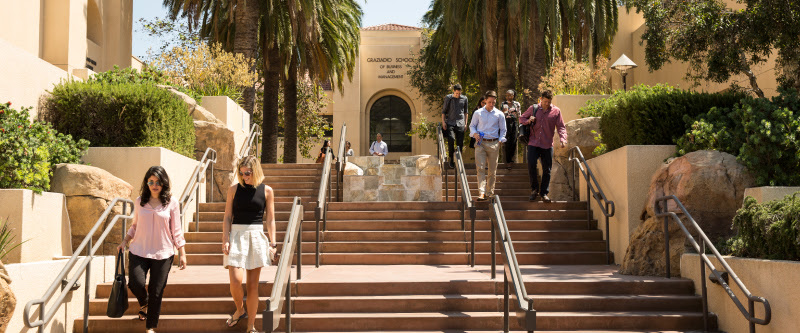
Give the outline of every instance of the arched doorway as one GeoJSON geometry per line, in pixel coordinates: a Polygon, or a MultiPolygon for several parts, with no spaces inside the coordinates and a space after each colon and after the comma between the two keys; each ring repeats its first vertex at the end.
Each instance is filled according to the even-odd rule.
{"type": "Polygon", "coordinates": [[[406,152],[410,153],[412,150],[412,138],[406,134],[411,128],[411,109],[407,102],[398,96],[388,95],[378,99],[372,105],[370,109],[369,136],[369,142],[374,141],[377,133],[381,133],[384,141],[386,142],[390,153],[395,152],[406,152]]]}

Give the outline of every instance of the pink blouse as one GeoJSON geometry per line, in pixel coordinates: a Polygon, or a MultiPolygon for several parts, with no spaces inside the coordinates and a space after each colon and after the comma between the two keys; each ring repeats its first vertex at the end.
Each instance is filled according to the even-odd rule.
{"type": "Polygon", "coordinates": [[[141,207],[141,197],[138,197],[134,206],[134,213],[132,225],[126,234],[132,238],[129,248],[130,252],[141,257],[159,260],[166,259],[174,255],[174,247],[181,248],[186,244],[181,226],[179,202],[174,196],[167,205],[159,205],[154,208],[148,203],[141,207]]]}

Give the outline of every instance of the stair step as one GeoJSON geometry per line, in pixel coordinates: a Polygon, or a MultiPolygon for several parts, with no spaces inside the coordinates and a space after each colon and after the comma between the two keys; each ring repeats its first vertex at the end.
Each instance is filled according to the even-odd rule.
{"type": "MultiPolygon", "coordinates": [[[[328,220],[327,225],[327,231],[462,231],[462,222],[458,220],[379,220],[368,221],[364,220],[344,221],[328,220]]],[[[526,221],[513,220],[507,221],[510,230],[587,230],[596,228],[596,220],[591,223],[592,228],[587,228],[586,220],[561,220],[557,221],[547,220],[532,220],[526,221]]],[[[200,231],[209,232],[222,231],[223,226],[221,221],[210,221],[201,219],[199,226],[200,231]]],[[[303,231],[314,231],[316,227],[316,219],[303,221],[303,231]]],[[[490,230],[491,222],[483,220],[475,222],[477,230],[490,230]]],[[[280,231],[285,230],[288,224],[288,215],[285,220],[276,218],[276,228],[280,231]]],[[[466,230],[471,230],[471,223],[469,219],[465,219],[466,230]]],[[[189,229],[194,231],[195,227],[193,222],[189,229]]]]}

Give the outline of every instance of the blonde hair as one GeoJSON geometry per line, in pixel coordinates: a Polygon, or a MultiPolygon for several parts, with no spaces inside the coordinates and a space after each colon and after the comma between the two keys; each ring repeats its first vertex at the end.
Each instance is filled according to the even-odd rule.
{"type": "Polygon", "coordinates": [[[236,173],[239,184],[243,185],[244,187],[245,183],[240,172],[242,167],[250,168],[252,170],[253,186],[257,186],[263,182],[265,178],[261,165],[258,160],[255,156],[249,155],[240,160],[237,166],[236,173]]]}

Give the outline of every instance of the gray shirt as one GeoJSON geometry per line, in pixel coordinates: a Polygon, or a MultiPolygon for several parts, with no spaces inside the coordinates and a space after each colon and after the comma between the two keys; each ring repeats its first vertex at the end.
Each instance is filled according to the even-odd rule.
{"type": "Polygon", "coordinates": [[[459,98],[455,98],[452,94],[445,96],[442,114],[445,114],[445,123],[449,126],[456,126],[464,129],[466,125],[466,119],[468,112],[468,100],[466,96],[462,94],[459,98]]]}

